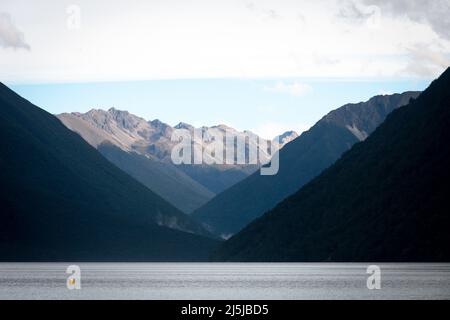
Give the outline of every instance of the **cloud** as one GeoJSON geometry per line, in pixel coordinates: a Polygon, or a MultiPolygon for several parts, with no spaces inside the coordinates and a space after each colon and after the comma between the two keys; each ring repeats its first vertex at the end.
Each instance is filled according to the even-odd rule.
{"type": "Polygon", "coordinates": [[[439,38],[435,39],[430,34],[427,39],[412,39],[413,33],[412,34],[402,38],[403,43],[399,41],[398,47],[407,54],[406,67],[402,67],[397,73],[399,74],[429,78],[437,76],[450,65],[447,42],[450,38],[450,20],[448,16],[450,12],[450,0],[435,0],[431,1],[417,0],[397,0],[393,1],[381,0],[339,0],[339,11],[337,16],[353,23],[366,23],[373,24],[380,23],[380,19],[390,18],[392,20],[409,20],[410,26],[417,24],[424,26],[436,34],[439,38]],[[371,10],[375,14],[370,14],[371,10]]]}
{"type": "Polygon", "coordinates": [[[263,88],[267,91],[281,93],[286,93],[295,96],[302,96],[312,91],[312,87],[310,85],[303,83],[298,82],[286,83],[282,82],[278,82],[273,86],[267,86],[263,88]]]}
{"type": "Polygon", "coordinates": [[[408,18],[412,21],[424,24],[428,24],[439,36],[450,41],[450,20],[448,16],[450,12],[450,0],[434,0],[430,1],[418,0],[364,0],[360,1],[350,0],[341,0],[341,6],[338,16],[358,21],[364,20],[370,17],[370,8],[379,8],[382,15],[389,15],[395,17],[403,16],[408,18]]]}
{"type": "Polygon", "coordinates": [[[410,56],[410,60],[405,68],[404,72],[411,75],[422,77],[434,77],[440,74],[444,70],[450,66],[450,58],[445,54],[435,50],[430,49],[430,46],[425,44],[417,44],[417,45],[407,48],[410,56]]]}
{"type": "Polygon", "coordinates": [[[323,55],[319,55],[321,54],[314,53],[312,57],[313,61],[313,62],[319,66],[335,65],[340,63],[341,61],[341,60],[334,57],[323,55]]]}
{"type": "Polygon", "coordinates": [[[359,2],[355,2],[354,0],[341,0],[340,2],[339,11],[337,15],[338,17],[350,20],[352,20],[355,22],[361,22],[366,19],[367,19],[368,15],[364,10],[365,6],[362,7],[359,2]]]}
{"type": "MultiPolygon", "coordinates": [[[[12,15],[1,14],[0,48],[32,48],[33,59],[28,59],[26,68],[20,54],[3,55],[0,68],[9,81],[22,82],[141,80],[145,79],[232,78],[282,79],[285,83],[293,80],[319,77],[339,78],[393,77],[399,75],[410,61],[410,52],[405,49],[416,44],[434,40],[439,41],[442,47],[433,49],[443,53],[450,52],[450,42],[438,36],[434,29],[445,35],[450,28],[444,28],[448,23],[447,10],[442,10],[441,18],[430,18],[438,15],[440,10],[432,9],[421,19],[417,10],[405,1],[393,0],[386,4],[373,0],[327,0],[319,1],[265,0],[213,1],[195,0],[186,5],[176,0],[168,1],[178,5],[162,4],[157,1],[135,0],[133,7],[122,1],[108,1],[108,10],[104,12],[104,1],[77,0],[77,4],[92,13],[92,17],[83,21],[84,36],[68,31],[64,22],[68,17],[62,3],[57,10],[47,10],[55,0],[28,1],[24,0],[6,0],[7,6],[2,5],[0,11],[12,15]],[[377,12],[372,4],[380,4],[381,12],[380,24],[377,28],[377,12]],[[409,18],[398,7],[397,2],[407,4],[409,18]],[[50,29],[52,41],[40,41],[47,38],[50,29]],[[130,22],[126,24],[114,23],[124,20],[130,22]],[[341,18],[335,18],[340,9],[341,18]]],[[[441,0],[428,0],[426,4],[434,9],[441,0]]],[[[282,84],[277,89],[287,93],[288,87],[282,84]]],[[[276,81],[266,85],[275,85],[276,81]]]]}
{"type": "Polygon", "coordinates": [[[277,19],[281,18],[281,16],[278,12],[278,11],[274,9],[261,7],[257,6],[254,2],[249,2],[245,4],[245,7],[250,11],[262,17],[262,18],[277,19]]]}
{"type": "Polygon", "coordinates": [[[448,16],[450,13],[450,0],[435,0],[431,1],[417,0],[397,0],[393,1],[379,0],[364,0],[367,4],[376,5],[380,7],[385,12],[396,16],[401,15],[405,15],[413,21],[421,23],[428,23],[435,32],[442,37],[450,41],[450,20],[448,16]]]}
{"type": "Polygon", "coordinates": [[[10,47],[16,49],[22,48],[30,51],[30,46],[25,42],[24,35],[21,31],[19,31],[15,25],[14,25],[10,15],[4,12],[0,12],[0,46],[6,48],[10,47]]]}

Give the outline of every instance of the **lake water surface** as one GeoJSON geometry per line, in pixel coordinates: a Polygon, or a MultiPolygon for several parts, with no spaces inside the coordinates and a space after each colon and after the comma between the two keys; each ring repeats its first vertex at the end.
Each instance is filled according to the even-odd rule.
{"type": "Polygon", "coordinates": [[[273,263],[79,263],[81,270],[81,290],[68,290],[66,286],[66,267],[72,263],[0,263],[0,299],[192,299],[197,300],[220,299],[353,299],[450,299],[450,264],[378,264],[381,269],[381,290],[368,290],[366,283],[369,276],[366,272],[369,264],[357,264],[345,263],[341,264],[273,263]]]}

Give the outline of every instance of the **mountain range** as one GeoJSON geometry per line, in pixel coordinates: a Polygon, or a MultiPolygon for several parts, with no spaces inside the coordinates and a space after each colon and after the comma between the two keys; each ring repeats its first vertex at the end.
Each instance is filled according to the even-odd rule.
{"type": "MultiPolygon", "coordinates": [[[[114,109],[52,115],[25,100],[0,83],[0,133],[3,139],[0,149],[0,170],[3,182],[0,188],[0,261],[205,261],[209,257],[214,261],[300,262],[323,261],[450,261],[450,252],[448,248],[450,223],[446,183],[450,178],[449,124],[450,120],[450,68],[425,91],[377,96],[365,102],[345,105],[327,114],[309,130],[301,134],[286,132],[272,141],[280,157],[280,170],[276,176],[261,176],[257,170],[260,165],[173,165],[170,155],[175,143],[171,138],[174,130],[201,131],[205,139],[193,143],[194,149],[202,151],[211,143],[210,129],[232,132],[236,136],[245,136],[252,133],[238,131],[224,125],[196,128],[184,122],[172,127],[158,120],[147,121],[128,112],[114,109]],[[229,240],[221,243],[218,236],[229,240]]],[[[262,161],[270,161],[270,154],[264,153],[262,161]]],[[[254,143],[249,139],[246,150],[254,143]]]]}
{"type": "MultiPolygon", "coordinates": [[[[59,119],[70,129],[76,132],[90,144],[99,150],[106,158],[182,211],[186,213],[190,213],[207,202],[220,192],[246,177],[257,170],[259,166],[255,165],[195,164],[197,165],[184,164],[176,166],[172,163],[171,154],[172,149],[176,144],[171,138],[175,129],[185,129],[192,133],[197,128],[185,123],[180,123],[174,127],[157,120],[147,121],[126,111],[122,111],[112,108],[106,111],[94,109],[86,113],[66,113],[58,115],[59,119]]],[[[223,124],[209,128],[203,127],[199,129],[205,137],[200,143],[194,142],[194,149],[201,152],[211,140],[207,135],[210,129],[219,130],[223,135],[227,131],[236,136],[242,137],[250,132],[240,132],[223,124]]],[[[284,134],[276,147],[280,148],[296,137],[296,133],[292,131],[284,134]]],[[[262,161],[268,161],[271,157],[265,152],[262,161]]]]}
{"type": "Polygon", "coordinates": [[[2,139],[0,146],[0,170],[2,177],[0,196],[2,207],[0,211],[0,261],[90,261],[191,261],[204,260],[217,243],[200,225],[104,158],[97,150],[87,143],[77,134],[66,128],[59,119],[20,97],[4,85],[0,83],[0,132],[2,139]]]}
{"type": "MultiPolygon", "coordinates": [[[[356,144],[334,164],[306,185],[223,244],[213,256],[214,260],[225,261],[293,261],[374,262],[420,262],[433,261],[450,262],[450,208],[448,199],[450,175],[450,71],[450,67],[416,99],[412,99],[409,104],[392,112],[383,123],[365,140],[356,144]]],[[[366,135],[356,123],[351,129],[362,138],[366,135]]],[[[334,113],[333,119],[341,119],[339,113],[334,113]]]]}
{"type": "Polygon", "coordinates": [[[279,151],[280,167],[278,174],[271,176],[265,176],[255,173],[226,190],[198,209],[193,213],[193,217],[203,224],[207,229],[223,238],[227,238],[241,230],[249,223],[277,205],[281,201],[296,191],[331,165],[346,151],[356,143],[365,140],[384,120],[390,112],[408,103],[410,99],[415,98],[421,93],[418,92],[406,92],[402,94],[385,95],[373,97],[369,101],[345,105],[331,112],[320,120],[309,130],[303,133],[279,151]]]}

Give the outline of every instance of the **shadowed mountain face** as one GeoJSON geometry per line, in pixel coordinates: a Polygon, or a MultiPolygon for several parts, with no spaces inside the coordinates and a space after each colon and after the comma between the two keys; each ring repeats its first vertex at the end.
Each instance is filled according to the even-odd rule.
{"type": "Polygon", "coordinates": [[[242,229],[246,225],[272,208],[279,202],[296,191],[332,164],[346,151],[354,144],[366,138],[386,117],[391,111],[408,103],[410,99],[418,96],[419,92],[406,92],[406,93],[375,97],[366,102],[346,105],[328,114],[309,130],[280,150],[280,169],[277,175],[271,176],[262,176],[257,172],[217,196],[193,213],[193,216],[211,231],[226,238],[242,229]]]}
{"type": "Polygon", "coordinates": [[[101,144],[97,147],[98,151],[106,158],[118,167],[124,171],[182,211],[189,214],[212,198],[214,194],[171,164],[153,160],[143,155],[133,152],[127,152],[112,144],[107,141],[101,144]]]}
{"type": "Polygon", "coordinates": [[[75,133],[67,129],[57,118],[38,108],[0,84],[0,132],[2,139],[0,146],[0,169],[2,173],[2,182],[0,190],[0,199],[2,203],[0,231],[0,261],[59,261],[66,260],[153,261],[202,260],[217,242],[194,234],[208,235],[206,231],[191,219],[109,162],[75,133]]]}
{"type": "MultiPolygon", "coordinates": [[[[153,183],[146,179],[140,179],[141,174],[136,174],[137,170],[133,165],[133,161],[125,163],[126,155],[122,155],[120,162],[109,154],[108,159],[133,176],[152,190],[159,194],[185,212],[190,212],[207,202],[216,194],[228,188],[257,170],[259,165],[232,165],[216,164],[212,165],[204,164],[174,166],[171,157],[172,148],[179,143],[171,140],[174,129],[183,129],[193,132],[194,127],[185,123],[181,123],[174,127],[168,125],[158,120],[147,121],[126,111],[122,111],[112,108],[107,111],[101,110],[92,110],[86,113],[66,113],[57,116],[69,129],[78,133],[89,143],[100,150],[99,146],[105,141],[133,155],[139,154],[147,158],[164,164],[168,167],[165,171],[171,171],[179,180],[179,187],[173,191],[186,194],[182,202],[179,196],[164,191],[156,178],[153,183]]],[[[236,136],[244,136],[248,132],[240,132],[223,124],[209,128],[205,127],[199,129],[204,133],[212,129],[217,130],[223,134],[227,131],[236,136]]],[[[206,134],[203,142],[194,141],[193,148],[202,151],[211,141],[206,134]]],[[[284,144],[292,140],[295,133],[292,132],[283,137],[282,143],[276,146],[281,148],[284,144]]],[[[269,155],[265,154],[263,161],[270,159],[269,155]]],[[[155,166],[155,164],[148,164],[148,166],[155,166]]]]}
{"type": "Polygon", "coordinates": [[[393,112],[379,128],[365,141],[356,145],[332,166],[315,179],[225,243],[214,256],[215,260],[236,261],[398,261],[435,261],[450,262],[450,208],[448,198],[450,174],[450,69],[437,79],[426,91],[408,105],[393,112]]]}
{"type": "Polygon", "coordinates": [[[127,112],[111,109],[107,112],[100,110],[92,110],[85,114],[74,113],[57,115],[59,119],[70,129],[76,132],[89,143],[100,151],[107,159],[183,212],[190,213],[211,199],[215,194],[168,161],[161,161],[157,155],[168,154],[170,150],[154,149],[154,154],[138,151],[145,142],[144,137],[150,141],[163,145],[170,142],[172,128],[157,120],[148,123],[143,119],[132,115],[127,112]]]}

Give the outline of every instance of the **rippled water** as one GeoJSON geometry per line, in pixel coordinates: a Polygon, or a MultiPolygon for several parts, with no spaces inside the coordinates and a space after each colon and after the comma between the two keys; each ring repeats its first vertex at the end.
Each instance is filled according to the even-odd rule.
{"type": "Polygon", "coordinates": [[[194,299],[198,300],[217,299],[450,299],[450,264],[381,264],[381,290],[368,290],[366,284],[368,274],[366,274],[367,264],[328,264],[278,263],[271,264],[255,263],[133,263],[80,263],[81,271],[81,290],[67,290],[66,285],[67,274],[65,272],[69,263],[0,263],[0,299],[194,299]]]}

